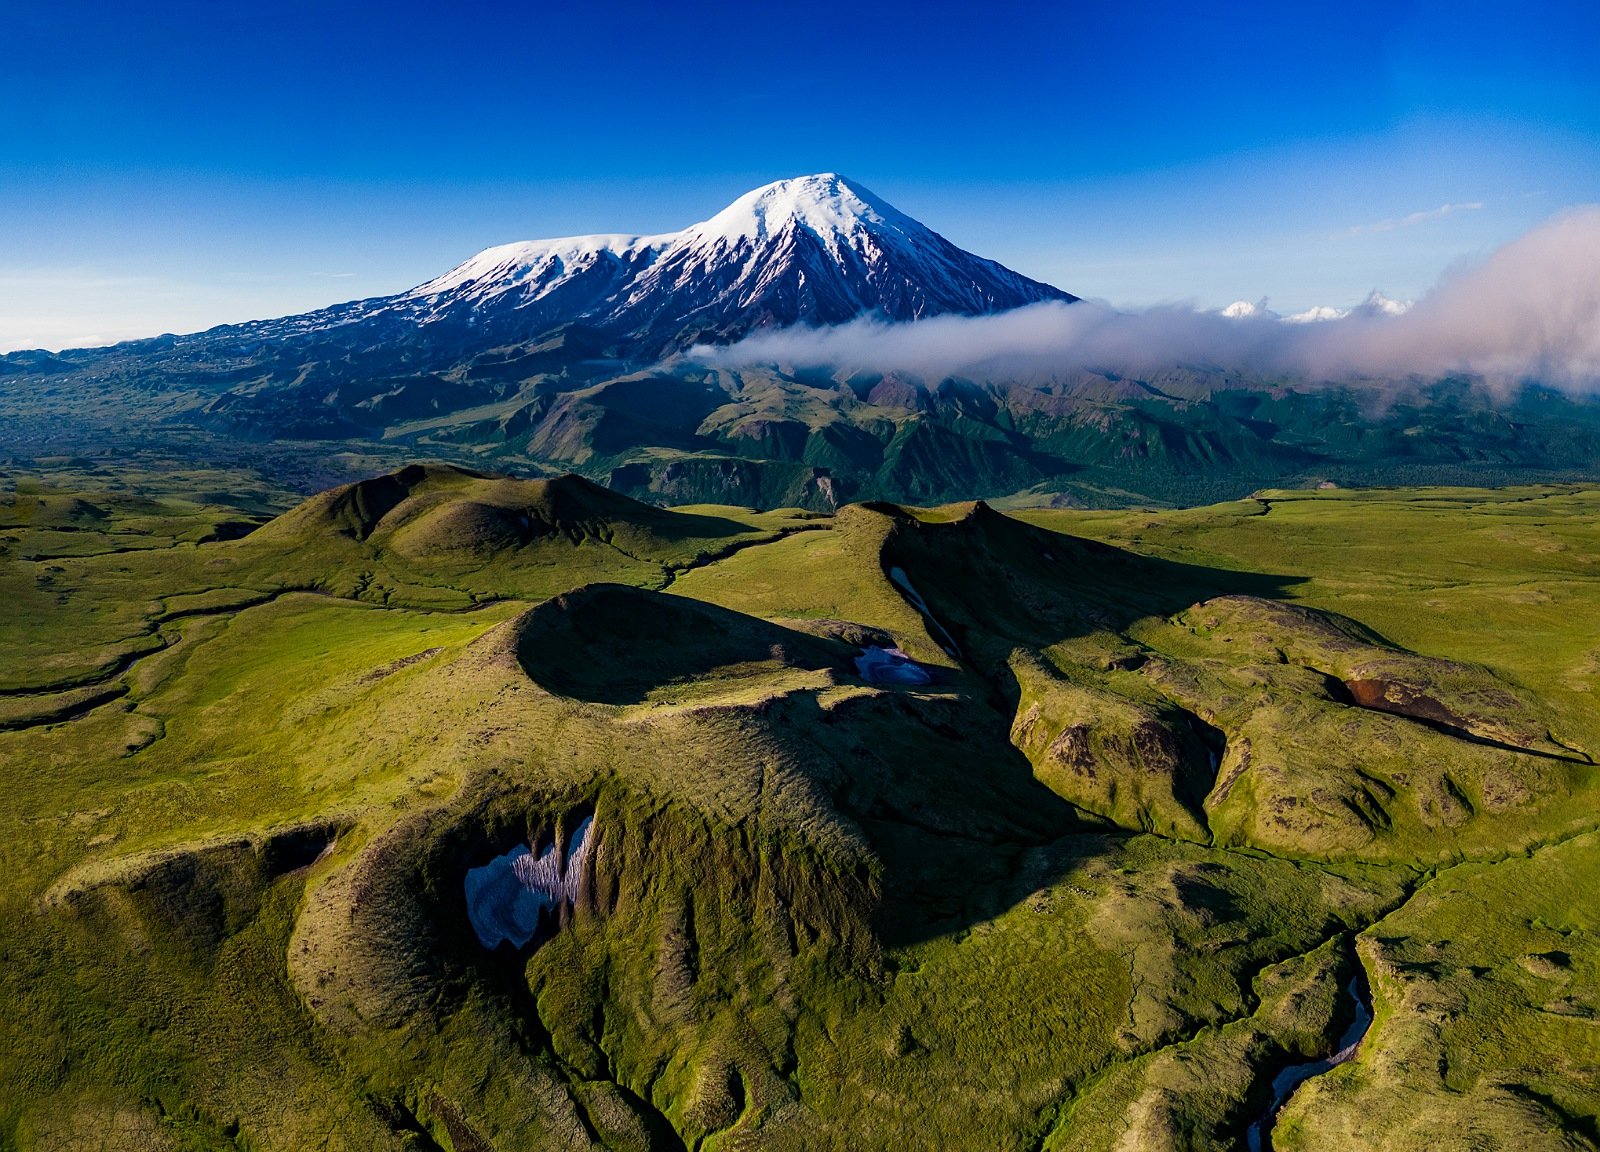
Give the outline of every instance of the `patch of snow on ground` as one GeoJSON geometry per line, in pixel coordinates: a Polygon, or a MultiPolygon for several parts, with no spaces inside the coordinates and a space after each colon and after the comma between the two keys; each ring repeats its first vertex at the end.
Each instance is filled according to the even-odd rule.
{"type": "Polygon", "coordinates": [[[858,674],[870,683],[913,685],[925,685],[931,683],[932,678],[929,672],[914,662],[902,651],[897,648],[886,649],[878,646],[867,646],[855,661],[858,674]]]}
{"type": "Polygon", "coordinates": [[[481,867],[468,870],[464,883],[468,915],[480,943],[490,951],[506,940],[520,950],[537,933],[544,910],[575,903],[581,872],[587,856],[592,818],[585,818],[570,835],[564,854],[555,843],[536,857],[525,844],[520,844],[481,867]]]}
{"type": "Polygon", "coordinates": [[[913,607],[919,611],[928,623],[938,630],[943,639],[941,645],[952,658],[960,659],[960,651],[953,637],[934,616],[926,603],[912,585],[904,569],[896,566],[889,569],[887,574],[892,582],[899,587],[913,607]]]}

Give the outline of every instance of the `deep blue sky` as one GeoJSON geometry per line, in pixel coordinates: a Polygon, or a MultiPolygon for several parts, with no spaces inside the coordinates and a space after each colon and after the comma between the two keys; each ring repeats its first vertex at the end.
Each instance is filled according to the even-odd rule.
{"type": "Polygon", "coordinates": [[[1125,304],[1189,299],[1208,306],[1268,295],[1279,310],[1354,302],[1375,286],[1398,298],[1420,294],[1451,262],[1483,253],[1569,205],[1600,199],[1600,4],[1431,2],[1051,4],[457,3],[119,3],[6,0],[0,14],[0,348],[85,342],[269,315],[403,289],[496,242],[588,231],[668,231],[710,215],[747,188],[788,175],[833,169],[850,175],[962,245],[1077,293],[1125,304]]]}

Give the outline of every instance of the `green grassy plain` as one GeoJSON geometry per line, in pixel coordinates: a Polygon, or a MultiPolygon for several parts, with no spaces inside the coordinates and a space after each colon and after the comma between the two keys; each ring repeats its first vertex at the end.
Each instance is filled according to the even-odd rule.
{"type": "Polygon", "coordinates": [[[1208,508],[1153,513],[848,506],[837,515],[643,506],[575,478],[517,482],[431,465],[337,489],[233,540],[287,503],[267,487],[231,504],[217,476],[151,478],[120,492],[98,477],[20,478],[0,522],[0,785],[0,1149],[1192,1149],[1240,1147],[1283,1065],[1331,1054],[1352,1010],[1343,990],[1360,965],[1377,1017],[1357,1057],[1296,1091],[1271,1134],[1278,1149],[1600,1147],[1600,951],[1590,896],[1599,877],[1600,490],[1581,488],[1279,492],[1208,508]],[[463,874],[520,841],[542,842],[589,814],[597,843],[575,907],[537,948],[489,953],[472,937],[463,874]],[[864,644],[896,644],[934,673],[926,686],[870,685],[853,672],[864,644]]]}

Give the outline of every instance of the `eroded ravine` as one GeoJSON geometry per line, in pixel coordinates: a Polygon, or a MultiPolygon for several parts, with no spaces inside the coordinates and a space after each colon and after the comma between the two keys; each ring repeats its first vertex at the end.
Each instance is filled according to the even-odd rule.
{"type": "Polygon", "coordinates": [[[1297,1089],[1305,1082],[1353,1059],[1373,1022],[1373,1011],[1369,984],[1358,953],[1355,958],[1356,971],[1344,989],[1353,1009],[1352,1020],[1339,1039],[1339,1048],[1328,1057],[1293,1063],[1280,1070],[1271,1081],[1272,1097],[1267,1109],[1250,1124],[1245,1133],[1247,1152],[1271,1152],[1271,1133],[1278,1115],[1297,1089]]]}

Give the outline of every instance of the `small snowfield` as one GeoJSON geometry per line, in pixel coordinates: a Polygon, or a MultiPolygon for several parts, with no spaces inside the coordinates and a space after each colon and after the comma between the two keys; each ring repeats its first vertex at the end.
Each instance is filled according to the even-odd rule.
{"type": "Polygon", "coordinates": [[[873,684],[926,685],[932,682],[931,673],[913,661],[902,651],[897,648],[885,648],[869,645],[855,661],[857,673],[863,679],[873,684]]]}
{"type": "Polygon", "coordinates": [[[507,941],[516,949],[524,948],[538,931],[543,913],[575,902],[579,880],[588,849],[591,819],[584,819],[571,834],[564,863],[553,844],[537,857],[522,843],[483,866],[467,871],[464,884],[468,915],[481,945],[490,950],[507,941]]]}

